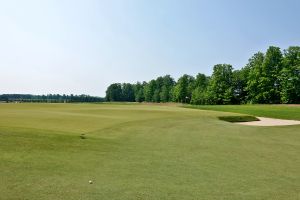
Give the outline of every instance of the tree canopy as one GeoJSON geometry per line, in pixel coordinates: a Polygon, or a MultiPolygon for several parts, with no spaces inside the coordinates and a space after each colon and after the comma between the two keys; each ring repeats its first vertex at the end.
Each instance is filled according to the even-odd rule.
{"type": "Polygon", "coordinates": [[[300,46],[292,46],[285,50],[281,51],[279,47],[270,46],[265,53],[259,52],[255,53],[249,60],[247,64],[239,69],[235,69],[229,64],[218,64],[213,67],[213,72],[210,77],[200,73],[195,76],[185,74],[176,81],[169,75],[161,76],[147,82],[138,82],[134,84],[126,83],[113,83],[106,90],[106,101],[165,102],[173,102],[197,104],[234,104],[257,103],[273,104],[274,103],[300,103],[300,46]]]}
{"type": "Polygon", "coordinates": [[[0,97],[0,101],[7,102],[27,102],[54,103],[65,103],[84,102],[104,102],[105,100],[104,98],[86,95],[82,94],[83,95],[76,95],[70,94],[72,95],[68,95],[62,94],[64,95],[56,94],[41,95],[23,94],[1,94],[0,97]]]}

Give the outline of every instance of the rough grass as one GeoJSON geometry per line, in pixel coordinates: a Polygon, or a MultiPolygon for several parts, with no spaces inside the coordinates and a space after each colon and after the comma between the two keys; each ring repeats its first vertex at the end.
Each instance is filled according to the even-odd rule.
{"type": "Polygon", "coordinates": [[[185,107],[206,110],[212,110],[226,112],[240,113],[255,116],[262,117],[266,117],[282,119],[289,119],[300,120],[300,105],[185,105],[185,107]]]}
{"type": "Polygon", "coordinates": [[[217,118],[221,116],[228,116],[229,113],[163,106],[134,105],[86,104],[0,104],[0,199],[28,199],[33,200],[82,199],[86,200],[97,199],[118,199],[122,200],[131,199],[226,199],[230,200],[279,199],[299,199],[300,195],[300,126],[278,127],[248,127],[222,121],[217,118]],[[83,133],[86,139],[80,139],[83,133]],[[93,180],[93,184],[89,184],[89,180],[93,180]]]}

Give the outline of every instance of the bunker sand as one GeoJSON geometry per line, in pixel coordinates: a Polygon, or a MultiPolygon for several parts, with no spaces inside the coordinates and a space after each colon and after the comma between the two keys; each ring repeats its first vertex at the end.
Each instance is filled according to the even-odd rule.
{"type": "Polygon", "coordinates": [[[300,125],[300,121],[294,120],[287,120],[279,119],[269,118],[261,117],[257,117],[260,121],[242,122],[237,123],[237,124],[253,126],[279,126],[296,125],[300,125]]]}

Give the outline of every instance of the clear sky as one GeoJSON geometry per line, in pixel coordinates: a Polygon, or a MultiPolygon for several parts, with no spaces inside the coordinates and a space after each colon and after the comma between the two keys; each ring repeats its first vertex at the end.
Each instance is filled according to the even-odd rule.
{"type": "Polygon", "coordinates": [[[0,93],[20,93],[43,94],[51,93],[86,94],[104,96],[106,88],[112,82],[126,82],[147,81],[161,75],[169,74],[176,78],[184,74],[195,75],[200,72],[210,75],[214,64],[223,63],[232,64],[235,69],[242,68],[256,51],[265,51],[269,45],[279,46],[283,49],[291,45],[300,45],[300,0],[199,0],[195,1],[189,0],[88,0],[77,1],[73,0],[25,0],[0,0],[0,93]]]}

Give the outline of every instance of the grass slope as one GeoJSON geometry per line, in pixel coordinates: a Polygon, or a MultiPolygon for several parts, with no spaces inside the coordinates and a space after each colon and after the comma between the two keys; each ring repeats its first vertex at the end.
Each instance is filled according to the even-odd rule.
{"type": "Polygon", "coordinates": [[[266,117],[282,119],[289,119],[300,120],[300,105],[196,105],[188,105],[187,108],[193,108],[205,110],[210,110],[226,112],[240,113],[250,115],[261,117],[266,117]]]}
{"type": "Polygon", "coordinates": [[[300,133],[300,126],[278,127],[248,127],[220,121],[218,117],[228,115],[228,113],[165,106],[133,105],[85,104],[0,104],[0,199],[46,199],[83,199],[87,200],[96,199],[209,199],[248,200],[259,199],[299,199],[300,195],[300,133]],[[85,133],[86,139],[80,137],[81,133],[85,133]],[[88,180],[93,180],[94,184],[89,184],[88,180]]]}

